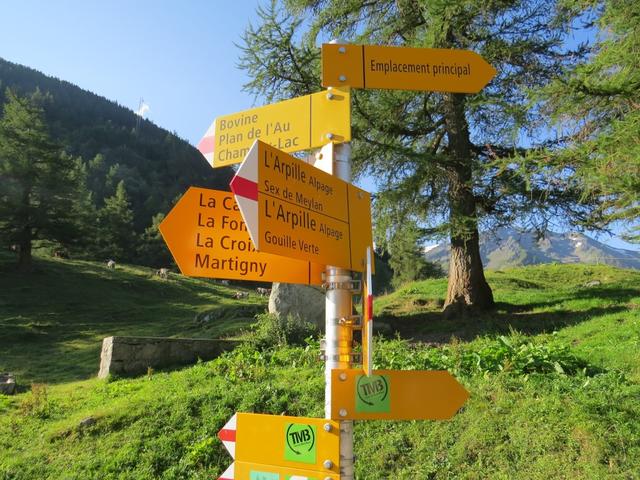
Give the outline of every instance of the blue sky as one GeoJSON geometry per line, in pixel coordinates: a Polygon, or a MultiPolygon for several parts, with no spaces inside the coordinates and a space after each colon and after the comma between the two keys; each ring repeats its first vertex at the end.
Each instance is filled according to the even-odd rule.
{"type": "MultiPolygon", "coordinates": [[[[249,22],[256,21],[256,10],[260,0],[107,0],[13,0],[2,4],[3,17],[0,32],[0,57],[31,67],[46,74],[63,79],[136,111],[141,97],[149,105],[148,118],[158,125],[177,134],[195,146],[215,117],[254,107],[254,98],[243,92],[242,87],[248,78],[236,67],[240,51],[236,46],[249,22]]],[[[599,240],[616,247],[640,249],[602,235],[599,240]]],[[[360,183],[371,189],[372,182],[366,178],[360,183]]]]}
{"type": "Polygon", "coordinates": [[[219,0],[104,0],[14,0],[3,6],[3,19],[0,31],[0,57],[34,68],[46,74],[63,79],[135,110],[142,96],[150,108],[147,117],[155,123],[196,144],[216,116],[246,109],[253,105],[253,98],[240,90],[247,77],[236,68],[239,51],[233,43],[240,43],[241,36],[249,21],[254,18],[258,0],[223,1],[219,0]]]}

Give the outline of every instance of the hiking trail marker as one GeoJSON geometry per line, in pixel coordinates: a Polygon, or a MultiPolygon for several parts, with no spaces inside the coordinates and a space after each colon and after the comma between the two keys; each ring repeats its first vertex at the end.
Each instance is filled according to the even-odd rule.
{"type": "Polygon", "coordinates": [[[330,265],[355,271],[364,271],[366,264],[366,248],[372,245],[371,210],[371,201],[369,193],[258,140],[254,144],[230,184],[256,250],[267,253],[310,261],[317,264],[330,265]]]}
{"type": "Polygon", "coordinates": [[[328,478],[338,480],[340,469],[339,443],[340,439],[338,422],[326,419],[245,413],[235,413],[220,431],[218,435],[235,461],[219,479],[254,480],[314,479],[321,480],[328,478]]]}
{"type": "Polygon", "coordinates": [[[332,370],[332,418],[343,420],[443,420],[451,418],[463,405],[469,396],[468,392],[448,371],[386,370],[374,370],[369,377],[359,370],[332,370]]]}
{"type": "Polygon", "coordinates": [[[259,139],[286,152],[295,152],[323,146],[329,142],[347,142],[351,140],[350,94],[348,89],[333,89],[276,103],[216,118],[196,147],[214,168],[242,162],[254,141],[259,139]]]}
{"type": "Polygon", "coordinates": [[[366,258],[367,266],[366,270],[363,274],[362,291],[362,330],[361,334],[362,342],[362,367],[366,376],[371,376],[373,367],[373,303],[372,280],[372,272],[373,264],[371,247],[367,247],[366,258]]]}
{"type": "Polygon", "coordinates": [[[348,87],[363,89],[388,89],[468,93],[477,93],[496,75],[497,71],[477,53],[466,50],[415,48],[386,46],[322,44],[322,85],[341,88],[348,87]]]}
{"type": "Polygon", "coordinates": [[[181,272],[187,276],[271,282],[282,282],[302,284],[321,285],[324,265],[313,264],[308,261],[294,259],[258,252],[254,248],[239,210],[231,193],[201,188],[190,187],[160,224],[160,231],[181,272]]]}

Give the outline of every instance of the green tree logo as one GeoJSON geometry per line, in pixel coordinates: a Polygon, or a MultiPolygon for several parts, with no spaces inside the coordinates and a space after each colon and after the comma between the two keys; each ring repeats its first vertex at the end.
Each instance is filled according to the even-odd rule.
{"type": "Polygon", "coordinates": [[[374,375],[370,376],[362,375],[358,375],[356,382],[356,412],[382,413],[386,413],[390,412],[390,387],[388,378],[384,375],[374,375]]]}
{"type": "Polygon", "coordinates": [[[293,461],[312,464],[316,463],[316,427],[308,424],[291,423],[287,427],[285,433],[285,459],[293,461]]]}

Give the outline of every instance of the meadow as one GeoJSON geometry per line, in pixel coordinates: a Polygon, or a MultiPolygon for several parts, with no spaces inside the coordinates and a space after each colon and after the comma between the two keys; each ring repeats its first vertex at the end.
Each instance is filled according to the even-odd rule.
{"type": "MultiPolygon", "coordinates": [[[[240,303],[232,298],[234,287],[172,275],[167,282],[154,276],[152,271],[128,265],[109,272],[100,263],[38,259],[39,272],[28,278],[12,273],[7,258],[2,259],[0,281],[0,370],[13,370],[24,387],[16,397],[0,396],[0,479],[215,479],[232,461],[215,434],[235,411],[310,416],[323,415],[323,365],[318,359],[319,339],[295,335],[295,329],[264,314],[265,300],[253,295],[240,303]],[[101,337],[116,334],[244,338],[241,346],[217,359],[177,370],[153,372],[138,378],[96,380],[101,337]],[[203,312],[215,311],[217,320],[206,325],[198,321],[203,312]]],[[[438,279],[408,284],[375,302],[377,330],[374,361],[377,368],[449,370],[472,394],[465,406],[450,421],[356,422],[357,479],[640,479],[640,272],[588,265],[545,265],[486,273],[498,303],[496,311],[465,320],[446,320],[440,312],[447,281],[438,279]]]]}

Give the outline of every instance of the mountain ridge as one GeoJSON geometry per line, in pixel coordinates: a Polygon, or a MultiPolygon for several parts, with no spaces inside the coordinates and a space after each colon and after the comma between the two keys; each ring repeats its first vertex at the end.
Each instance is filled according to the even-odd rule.
{"type": "MultiPolygon", "coordinates": [[[[485,232],[480,234],[480,251],[483,264],[487,269],[499,269],[518,266],[555,263],[571,263],[604,264],[624,268],[640,269],[640,252],[612,247],[606,245],[581,233],[574,232],[560,233],[549,231],[539,238],[535,232],[527,231],[520,231],[510,228],[503,228],[493,232],[485,232]]],[[[449,244],[440,244],[429,248],[425,252],[425,258],[430,261],[445,266],[449,264],[449,244]]]]}
{"type": "Polygon", "coordinates": [[[140,118],[132,110],[104,97],[61,79],[47,75],[33,68],[8,61],[0,57],[0,107],[6,102],[6,89],[10,88],[20,95],[29,95],[40,92],[49,129],[53,138],[60,143],[68,154],[81,157],[88,168],[88,184],[98,208],[106,198],[114,194],[117,184],[123,180],[132,207],[136,232],[141,233],[151,222],[151,218],[158,213],[167,213],[176,199],[190,186],[227,190],[233,171],[229,168],[212,170],[198,150],[183,139],[148,120],[140,118]]]}

